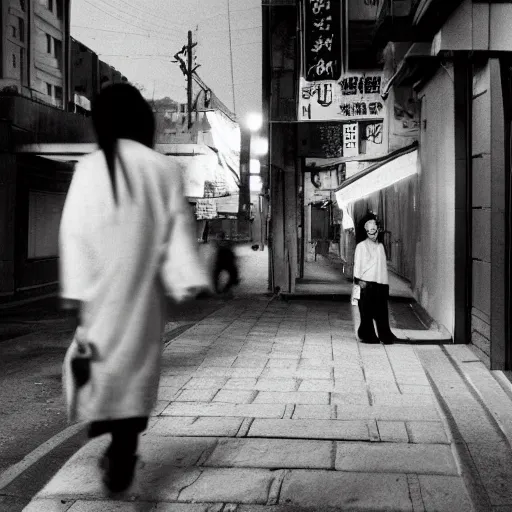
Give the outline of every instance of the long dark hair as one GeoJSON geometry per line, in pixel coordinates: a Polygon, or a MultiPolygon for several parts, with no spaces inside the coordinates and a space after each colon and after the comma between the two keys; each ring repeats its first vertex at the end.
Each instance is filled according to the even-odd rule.
{"type": "MultiPolygon", "coordinates": [[[[118,139],[130,139],[149,147],[153,147],[155,124],[153,113],[148,103],[142,96],[138,89],[127,83],[118,83],[105,86],[100,92],[94,101],[92,107],[92,120],[99,147],[104,152],[106,160],[115,203],[117,203],[117,188],[115,170],[115,163],[118,139]]],[[[126,170],[122,167],[129,190],[130,186],[126,170]]]]}

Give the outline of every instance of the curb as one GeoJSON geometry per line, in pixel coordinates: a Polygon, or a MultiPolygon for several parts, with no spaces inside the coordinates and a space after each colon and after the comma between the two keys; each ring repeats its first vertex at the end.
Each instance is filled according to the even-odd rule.
{"type": "Polygon", "coordinates": [[[443,398],[436,384],[428,371],[422,364],[423,368],[434,394],[435,400],[436,408],[443,424],[444,428],[450,442],[451,450],[463,481],[474,512],[487,512],[492,510],[492,505],[477,469],[473,461],[470,453],[446,402],[443,398]]]}

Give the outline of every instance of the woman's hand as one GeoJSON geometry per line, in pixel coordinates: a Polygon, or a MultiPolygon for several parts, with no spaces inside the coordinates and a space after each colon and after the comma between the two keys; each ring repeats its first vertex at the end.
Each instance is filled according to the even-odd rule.
{"type": "Polygon", "coordinates": [[[366,282],[361,280],[359,280],[359,285],[361,289],[364,289],[366,286],[366,282]]]}

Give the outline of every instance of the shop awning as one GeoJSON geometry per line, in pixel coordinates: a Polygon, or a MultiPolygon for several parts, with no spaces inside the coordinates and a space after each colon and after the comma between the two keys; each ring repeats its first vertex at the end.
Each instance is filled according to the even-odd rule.
{"type": "Polygon", "coordinates": [[[387,159],[371,166],[346,180],[335,192],[336,200],[340,207],[345,206],[373,193],[386,188],[400,181],[417,173],[417,163],[418,154],[417,143],[390,154],[387,159]]]}

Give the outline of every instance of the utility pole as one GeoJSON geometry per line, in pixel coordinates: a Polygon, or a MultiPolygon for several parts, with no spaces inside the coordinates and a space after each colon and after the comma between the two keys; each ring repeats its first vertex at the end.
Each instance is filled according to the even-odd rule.
{"type": "Polygon", "coordinates": [[[187,58],[188,62],[187,63],[188,76],[187,77],[187,100],[188,122],[188,128],[190,129],[192,125],[192,72],[193,59],[192,50],[192,31],[189,30],[188,33],[187,58]]]}
{"type": "Polygon", "coordinates": [[[192,128],[192,116],[193,76],[196,70],[200,65],[194,65],[193,52],[193,48],[198,45],[196,41],[194,44],[192,37],[192,31],[188,30],[188,38],[187,45],[184,45],[181,50],[173,56],[177,60],[172,61],[180,64],[180,68],[187,81],[187,100],[188,122],[188,129],[192,128]],[[186,58],[187,62],[183,59],[186,58]]]}

